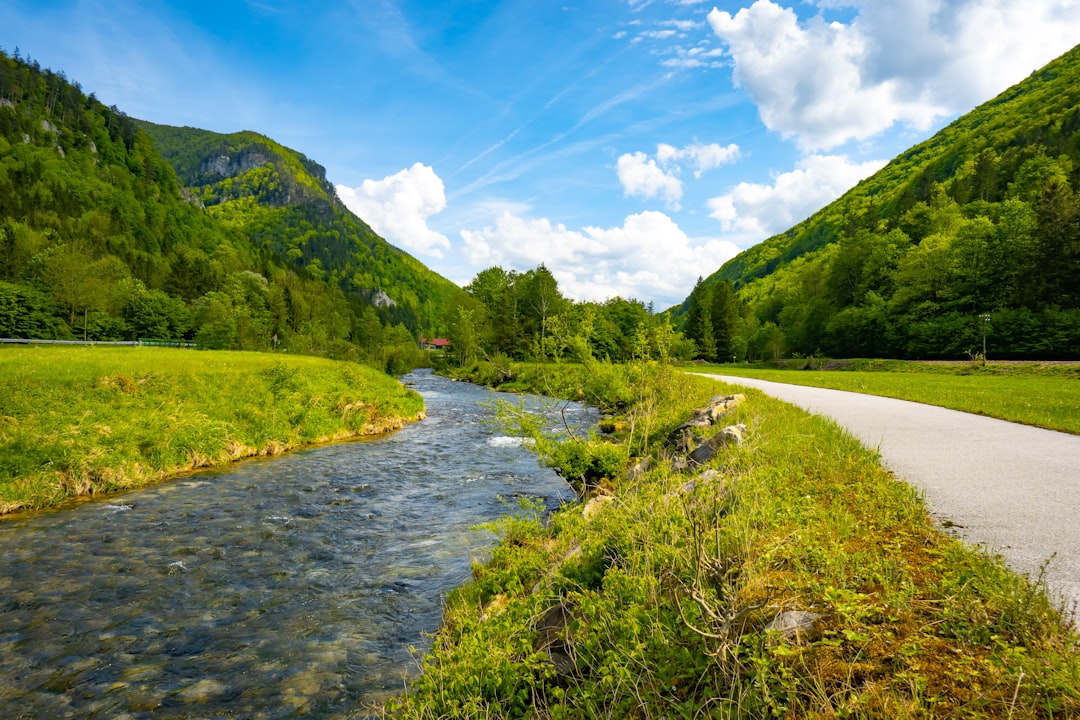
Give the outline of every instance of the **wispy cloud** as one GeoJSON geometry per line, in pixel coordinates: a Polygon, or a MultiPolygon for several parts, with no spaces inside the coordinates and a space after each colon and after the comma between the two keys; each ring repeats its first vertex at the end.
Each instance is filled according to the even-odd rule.
{"type": "Polygon", "coordinates": [[[695,29],[702,28],[706,23],[692,20],[674,20],[665,20],[658,23],[662,26],[668,26],[676,28],[679,31],[685,33],[695,29]]]}
{"type": "Polygon", "coordinates": [[[518,178],[528,170],[527,162],[572,136],[584,127],[619,106],[636,99],[670,80],[672,75],[668,73],[652,81],[633,86],[592,107],[571,127],[556,134],[546,141],[524,151],[497,164],[478,178],[452,193],[451,197],[456,199],[473,193],[496,183],[505,182],[518,178]]]}
{"type": "Polygon", "coordinates": [[[518,135],[522,128],[519,127],[506,136],[484,150],[467,161],[456,170],[451,177],[461,172],[503,146],[508,142],[518,135]]]}
{"type": "Polygon", "coordinates": [[[638,98],[669,82],[674,76],[670,73],[665,73],[654,80],[636,85],[623,91],[591,108],[565,135],[572,133],[592,121],[608,112],[614,108],[638,98]]]}
{"type": "Polygon", "coordinates": [[[673,37],[677,34],[677,30],[655,30],[653,31],[644,31],[638,34],[634,41],[639,41],[643,39],[648,39],[661,40],[673,37]]]}

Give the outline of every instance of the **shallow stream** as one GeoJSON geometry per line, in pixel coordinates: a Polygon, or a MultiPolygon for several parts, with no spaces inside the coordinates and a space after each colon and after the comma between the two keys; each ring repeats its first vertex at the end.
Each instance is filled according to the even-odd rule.
{"type": "MultiPolygon", "coordinates": [[[[471,528],[515,510],[518,497],[538,497],[551,509],[574,494],[553,472],[539,466],[533,454],[491,426],[490,391],[423,372],[406,377],[425,398],[428,419],[384,438],[325,446],[194,475],[147,489],[51,511],[0,520],[0,718],[331,718],[364,716],[364,709],[400,690],[418,662],[409,646],[422,650],[439,624],[445,594],[468,579],[473,558],[483,557],[495,541],[491,533],[471,528]]],[[[569,421],[581,428],[597,420],[592,410],[569,405],[569,421]]]]}

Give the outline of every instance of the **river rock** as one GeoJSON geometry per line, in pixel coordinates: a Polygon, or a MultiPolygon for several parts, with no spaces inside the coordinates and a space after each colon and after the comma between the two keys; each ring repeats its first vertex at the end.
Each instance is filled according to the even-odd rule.
{"type": "Polygon", "coordinates": [[[703,465],[715,457],[721,448],[731,445],[741,445],[747,429],[744,423],[726,427],[711,437],[690,453],[689,458],[692,464],[703,465]]]}
{"type": "Polygon", "coordinates": [[[228,689],[226,685],[214,679],[205,678],[196,682],[180,691],[177,695],[179,700],[188,704],[205,704],[215,697],[225,694],[228,689]]]}
{"type": "Polygon", "coordinates": [[[545,653],[557,674],[564,677],[574,674],[577,669],[576,662],[573,657],[573,648],[566,630],[573,618],[573,613],[576,607],[573,603],[563,600],[547,611],[536,624],[536,636],[534,640],[534,649],[545,653]]]}
{"type": "Polygon", "coordinates": [[[551,564],[548,571],[531,588],[530,593],[535,594],[549,585],[553,576],[562,565],[569,560],[581,554],[582,550],[582,546],[578,543],[573,543],[567,551],[555,562],[551,564]]]}
{"type": "Polygon", "coordinates": [[[790,642],[799,643],[809,641],[817,629],[815,623],[821,618],[821,614],[808,611],[793,610],[781,612],[766,626],[765,630],[778,632],[783,640],[790,642]]]}
{"type": "Polygon", "coordinates": [[[639,480],[647,473],[651,466],[651,458],[647,456],[630,466],[627,470],[624,477],[625,480],[631,482],[639,480]]]}
{"type": "Polygon", "coordinates": [[[497,594],[483,607],[480,618],[480,622],[485,622],[489,619],[502,613],[510,603],[510,597],[503,593],[497,594]]]}
{"type": "Polygon", "coordinates": [[[582,513],[584,520],[589,521],[597,515],[606,506],[615,500],[614,496],[605,494],[601,494],[590,498],[583,508],[582,513]]]}
{"type": "Polygon", "coordinates": [[[709,427],[717,424],[721,418],[740,405],[746,397],[740,393],[733,395],[722,395],[713,397],[705,407],[696,409],[692,412],[690,420],[673,429],[664,443],[665,447],[673,448],[681,452],[691,453],[697,446],[694,430],[709,427]]]}
{"type": "Polygon", "coordinates": [[[714,424],[722,417],[745,401],[745,395],[741,394],[724,395],[718,396],[711,399],[706,409],[710,420],[714,424]]]}

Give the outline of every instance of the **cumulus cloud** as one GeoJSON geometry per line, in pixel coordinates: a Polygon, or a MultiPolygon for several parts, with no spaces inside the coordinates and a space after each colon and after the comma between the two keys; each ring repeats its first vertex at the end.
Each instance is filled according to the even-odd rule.
{"type": "Polygon", "coordinates": [[[429,217],[442,211],[447,205],[443,182],[431,167],[418,162],[411,167],[378,181],[369,179],[356,188],[340,185],[336,186],[337,193],[344,204],[388,241],[411,252],[442,258],[451,245],[447,237],[431,229],[426,222],[429,217]]]}
{"type": "Polygon", "coordinates": [[[617,159],[616,170],[625,195],[646,198],[663,197],[670,208],[678,211],[683,192],[683,182],[678,177],[684,167],[692,167],[695,178],[700,178],[704,172],[738,159],[742,153],[737,145],[731,144],[725,147],[715,143],[706,145],[696,142],[681,148],[664,143],[658,144],[655,157],[650,158],[646,153],[639,151],[622,155],[617,159]]]}
{"type": "Polygon", "coordinates": [[[690,238],[666,213],[647,211],[626,217],[621,226],[605,228],[591,226],[573,230],[545,219],[529,219],[507,212],[502,214],[494,224],[477,231],[461,230],[464,252],[469,262],[477,266],[499,265],[530,270],[542,262],[553,272],[564,293],[578,300],[604,300],[614,296],[654,299],[659,310],[683,301],[699,275],[710,273],[741,251],[734,243],[716,238],[690,238]]]}
{"type": "Polygon", "coordinates": [[[726,42],[734,65],[733,78],[757,104],[762,121],[770,128],[796,140],[804,150],[829,149],[852,139],[866,139],[900,122],[924,130],[938,118],[966,110],[985,101],[1072,47],[1080,35],[1080,0],[1042,0],[1036,3],[1019,3],[1006,0],[843,0],[818,0],[818,8],[855,7],[858,13],[850,23],[828,22],[820,15],[802,22],[794,11],[769,0],[759,0],[733,14],[713,8],[707,19],[716,35],[726,42]]]}
{"type": "Polygon", "coordinates": [[[841,195],[864,178],[879,170],[886,162],[877,160],[854,164],[842,155],[812,155],[799,161],[795,170],[774,176],[772,185],[741,182],[729,193],[710,199],[711,216],[719,220],[724,231],[741,243],[752,244],[791,227],[841,195]]]}
{"type": "Polygon", "coordinates": [[[678,209],[683,192],[682,183],[678,178],[658,166],[656,160],[650,158],[642,151],[621,155],[617,161],[616,171],[625,195],[646,198],[662,196],[670,208],[678,209]]]}

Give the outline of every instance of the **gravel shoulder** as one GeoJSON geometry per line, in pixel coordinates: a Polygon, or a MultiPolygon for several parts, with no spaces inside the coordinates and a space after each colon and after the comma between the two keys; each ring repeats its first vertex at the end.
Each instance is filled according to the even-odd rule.
{"type": "Polygon", "coordinates": [[[1080,604],[1080,437],[914,402],[836,390],[792,385],[741,377],[707,375],[730,384],[755,389],[833,420],[880,454],[885,468],[922,491],[934,518],[965,542],[1002,556],[1009,567],[1036,580],[1042,571],[1050,597],[1063,601],[1065,610],[1074,614],[1080,604]]]}

